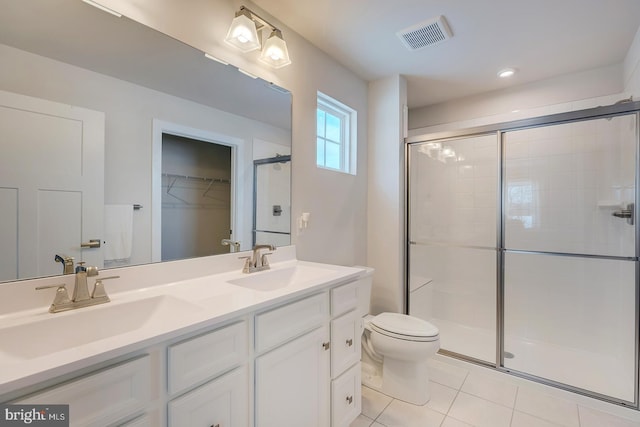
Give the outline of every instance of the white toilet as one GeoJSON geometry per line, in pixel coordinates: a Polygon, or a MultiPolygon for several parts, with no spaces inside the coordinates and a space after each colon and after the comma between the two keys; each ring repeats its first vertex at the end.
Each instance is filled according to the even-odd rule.
{"type": "Polygon", "coordinates": [[[430,400],[427,360],[439,350],[439,330],[427,321],[412,316],[396,313],[382,313],[375,316],[367,314],[370,306],[371,284],[371,273],[368,277],[363,278],[360,282],[361,313],[366,314],[363,318],[364,328],[362,339],[362,383],[389,396],[412,404],[423,405],[430,400]],[[366,304],[367,310],[363,308],[366,304]]]}

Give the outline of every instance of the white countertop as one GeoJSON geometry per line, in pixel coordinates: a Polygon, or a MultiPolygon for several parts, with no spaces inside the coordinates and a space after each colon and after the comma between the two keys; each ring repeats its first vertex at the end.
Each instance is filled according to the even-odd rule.
{"type": "Polygon", "coordinates": [[[131,287],[127,290],[109,293],[109,285],[117,280],[104,282],[112,302],[104,304],[53,314],[48,312],[48,305],[7,313],[0,313],[0,402],[2,395],[120,356],[205,328],[290,300],[342,283],[351,281],[364,273],[364,269],[306,262],[290,259],[273,263],[270,270],[245,275],[234,266],[234,270],[145,287],[131,287]],[[288,278],[287,285],[274,289],[257,290],[233,284],[228,281],[251,277],[252,282],[257,283],[262,274],[288,278]],[[293,270],[314,274],[290,276],[293,270]],[[66,339],[73,342],[73,347],[65,344],[66,339]]]}

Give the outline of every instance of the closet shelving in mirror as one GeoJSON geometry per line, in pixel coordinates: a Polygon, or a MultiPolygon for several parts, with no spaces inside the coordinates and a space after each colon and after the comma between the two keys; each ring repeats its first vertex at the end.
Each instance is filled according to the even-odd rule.
{"type": "Polygon", "coordinates": [[[163,178],[166,178],[165,186],[167,195],[172,197],[172,200],[176,200],[180,203],[163,201],[163,207],[181,207],[204,208],[210,208],[229,207],[228,195],[226,198],[224,194],[228,194],[228,187],[231,183],[231,180],[227,178],[217,178],[186,175],[167,173],[162,173],[163,178]],[[219,185],[226,187],[221,196],[217,196],[211,193],[215,190],[214,185],[219,185]],[[195,202],[203,198],[210,199],[203,203],[195,202]],[[181,190],[176,193],[176,189],[181,190]]]}

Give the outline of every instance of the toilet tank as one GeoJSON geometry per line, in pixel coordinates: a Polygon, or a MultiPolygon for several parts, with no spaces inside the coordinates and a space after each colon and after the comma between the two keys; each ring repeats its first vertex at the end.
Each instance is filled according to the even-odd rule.
{"type": "Polygon", "coordinates": [[[374,269],[370,267],[358,267],[366,269],[361,275],[357,282],[358,290],[358,304],[357,309],[361,317],[365,316],[370,313],[371,300],[371,296],[372,282],[374,269]]]}

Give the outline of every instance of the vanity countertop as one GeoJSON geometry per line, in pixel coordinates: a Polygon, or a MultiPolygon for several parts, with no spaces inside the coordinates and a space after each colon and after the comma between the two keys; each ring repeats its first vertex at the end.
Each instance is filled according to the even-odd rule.
{"type": "Polygon", "coordinates": [[[205,328],[212,327],[235,318],[342,283],[352,281],[363,273],[365,269],[301,261],[285,258],[272,263],[270,270],[245,275],[238,269],[144,287],[119,287],[116,292],[109,292],[110,303],[53,314],[49,313],[47,306],[0,314],[0,395],[35,384],[205,328]]]}

